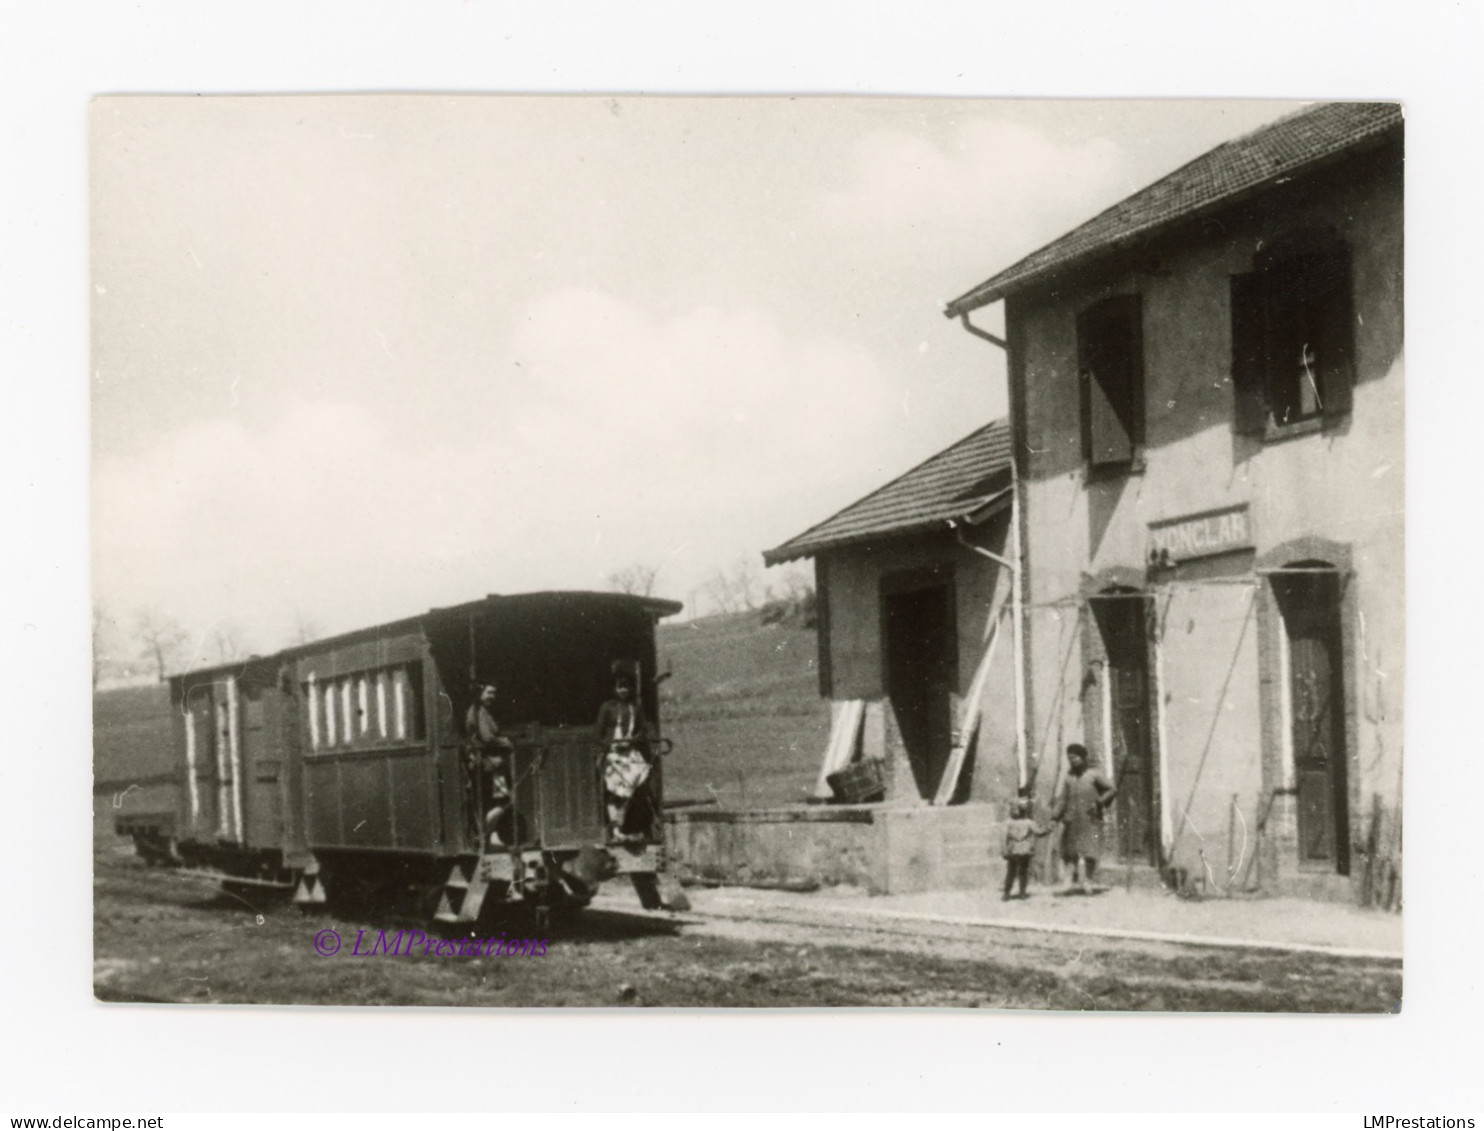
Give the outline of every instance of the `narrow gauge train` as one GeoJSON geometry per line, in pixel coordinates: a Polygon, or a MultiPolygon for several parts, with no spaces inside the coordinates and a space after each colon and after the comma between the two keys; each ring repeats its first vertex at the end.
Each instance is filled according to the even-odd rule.
{"type": "Polygon", "coordinates": [[[526,901],[543,917],[554,909],[584,906],[604,879],[628,874],[646,907],[681,904],[685,897],[664,873],[662,754],[668,750],[658,715],[655,625],[682,607],[672,601],[605,593],[545,592],[488,598],[236,663],[177,675],[170,681],[180,799],[177,812],[123,823],[144,857],[218,873],[228,886],[290,889],[301,906],[338,901],[376,910],[417,910],[450,924],[471,923],[500,903],[526,901]],[[604,747],[595,722],[619,671],[629,674],[644,724],[640,747],[651,767],[619,830],[608,825],[603,778],[604,747]],[[507,739],[503,835],[487,824],[490,786],[473,757],[465,723],[480,685],[499,687],[493,713],[507,739]]]}

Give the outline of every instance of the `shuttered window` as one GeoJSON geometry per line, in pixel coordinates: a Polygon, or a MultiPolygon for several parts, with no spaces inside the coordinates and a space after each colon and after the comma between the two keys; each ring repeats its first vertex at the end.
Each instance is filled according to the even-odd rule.
{"type": "Polygon", "coordinates": [[[1317,246],[1312,242],[1299,253],[1271,257],[1252,272],[1232,277],[1231,283],[1232,380],[1234,393],[1234,427],[1239,433],[1266,434],[1308,422],[1345,417],[1351,410],[1353,381],[1353,320],[1351,270],[1349,250],[1337,242],[1317,246]]]}
{"type": "Polygon", "coordinates": [[[1120,295],[1109,298],[1082,312],[1077,319],[1078,364],[1080,389],[1083,456],[1090,470],[1114,470],[1132,468],[1144,441],[1144,382],[1141,299],[1139,295],[1120,295]]]}

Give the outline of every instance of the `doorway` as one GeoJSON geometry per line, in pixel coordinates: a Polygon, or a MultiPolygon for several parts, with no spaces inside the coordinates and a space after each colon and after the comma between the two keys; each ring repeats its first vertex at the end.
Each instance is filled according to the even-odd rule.
{"type": "Polygon", "coordinates": [[[1297,800],[1299,865],[1349,875],[1349,824],[1341,618],[1341,577],[1333,567],[1321,562],[1300,562],[1272,575],[1272,584],[1283,621],[1287,656],[1288,727],[1297,800]]]}
{"type": "Polygon", "coordinates": [[[957,640],[955,628],[952,586],[947,581],[929,578],[925,584],[905,579],[884,579],[882,604],[886,691],[897,722],[920,797],[933,799],[951,754],[953,735],[952,699],[957,679],[957,640]]]}
{"type": "Polygon", "coordinates": [[[1092,602],[1107,656],[1110,734],[1114,783],[1118,792],[1114,807],[1120,861],[1158,865],[1159,831],[1156,802],[1157,783],[1152,712],[1153,692],[1150,664],[1149,619],[1151,608],[1147,595],[1134,590],[1114,589],[1098,595],[1092,602]]]}

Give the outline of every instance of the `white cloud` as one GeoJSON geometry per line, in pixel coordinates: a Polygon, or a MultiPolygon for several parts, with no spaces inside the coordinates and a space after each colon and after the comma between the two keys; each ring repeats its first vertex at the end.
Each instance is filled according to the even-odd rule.
{"type": "Polygon", "coordinates": [[[534,453],[561,449],[565,459],[597,468],[624,468],[636,486],[663,490],[670,498],[687,490],[682,483],[663,488],[664,481],[684,468],[710,482],[710,498],[753,498],[788,486],[801,465],[841,442],[864,441],[877,429],[894,394],[869,353],[858,345],[830,339],[791,341],[771,318],[755,310],[723,310],[709,305],[660,319],[603,293],[573,290],[549,295],[533,305],[516,336],[515,351],[529,382],[516,429],[534,453]]]}
{"type": "MultiPolygon", "coordinates": [[[[638,560],[667,561],[665,585],[683,596],[714,568],[797,531],[777,524],[804,487],[831,478],[830,453],[879,445],[898,394],[865,349],[832,339],[793,340],[759,311],[701,307],[661,318],[600,292],[566,290],[531,304],[512,344],[518,377],[499,389],[502,407],[470,441],[414,447],[366,408],[339,403],[299,401],[256,430],[231,417],[193,423],[145,455],[101,461],[94,474],[95,583],[99,597],[123,614],[141,605],[159,604],[199,630],[218,617],[237,619],[260,649],[280,645],[298,610],[326,629],[345,629],[491,591],[600,586],[606,572],[638,560]]],[[[823,516],[800,510],[798,529],[823,516]]]]}
{"type": "MultiPolygon", "coordinates": [[[[220,618],[238,622],[258,648],[276,646],[297,609],[321,625],[340,627],[363,605],[378,607],[376,584],[452,548],[438,529],[447,519],[444,494],[425,485],[444,481],[457,470],[447,453],[411,454],[398,449],[387,429],[358,407],[319,402],[292,405],[272,426],[257,432],[228,417],[193,423],[144,456],[102,462],[96,470],[94,493],[95,590],[100,598],[122,613],[143,605],[162,606],[200,633],[220,618]]],[[[394,579],[386,596],[399,596],[394,579]]]]}
{"type": "Polygon", "coordinates": [[[960,239],[985,236],[1027,250],[1063,229],[1069,214],[1084,219],[1090,202],[1114,199],[1125,188],[1119,147],[1104,138],[1063,144],[1032,128],[1013,122],[980,117],[958,126],[946,148],[901,129],[879,129],[866,134],[857,144],[847,185],[824,195],[818,206],[821,219],[837,228],[878,237],[955,235],[960,239]]]}

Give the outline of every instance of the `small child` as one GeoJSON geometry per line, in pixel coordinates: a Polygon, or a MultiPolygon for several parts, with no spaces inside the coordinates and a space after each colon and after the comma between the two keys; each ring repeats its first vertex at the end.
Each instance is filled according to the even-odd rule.
{"type": "Polygon", "coordinates": [[[1030,864],[1033,856],[1036,836],[1045,835],[1030,818],[1031,805],[1029,799],[1017,798],[1010,805],[1010,819],[1006,827],[1002,856],[1006,862],[1006,871],[1003,888],[1002,901],[1009,901],[1012,889],[1018,880],[1020,898],[1026,898],[1030,864]]]}

